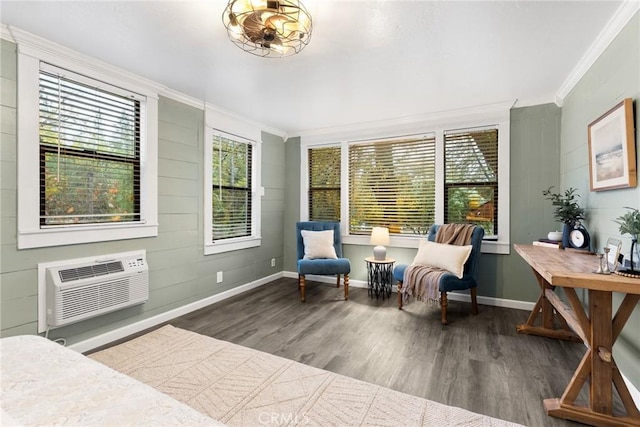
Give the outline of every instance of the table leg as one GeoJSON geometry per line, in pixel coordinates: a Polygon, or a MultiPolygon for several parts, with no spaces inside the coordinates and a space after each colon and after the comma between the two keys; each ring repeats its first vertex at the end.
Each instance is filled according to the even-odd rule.
{"type": "MultiPolygon", "coordinates": [[[[544,399],[544,406],[548,415],[564,419],[568,419],[595,426],[640,426],[640,412],[636,406],[619,372],[612,354],[613,345],[636,304],[640,301],[640,295],[626,295],[615,316],[612,321],[612,293],[608,291],[589,290],[589,320],[579,320],[582,325],[588,326],[588,348],[583,358],[565,391],[560,399],[544,399]],[[613,416],[613,389],[614,385],[626,410],[626,415],[613,416]],[[575,404],[575,400],[585,383],[589,383],[589,400],[588,407],[575,404]]],[[[576,297],[571,297],[570,301],[578,319],[586,319],[583,307],[576,297]]]]}
{"type": "Polygon", "coordinates": [[[541,293],[526,323],[525,324],[517,325],[516,329],[518,333],[540,336],[559,339],[576,342],[582,342],[581,338],[569,329],[566,323],[558,314],[551,303],[547,298],[545,294],[547,290],[555,289],[533,268],[534,274],[540,287],[541,293]],[[541,327],[535,324],[537,319],[541,314],[541,327]],[[561,326],[560,330],[555,327],[556,319],[561,326]]]}
{"type": "Polygon", "coordinates": [[[612,293],[603,291],[589,290],[589,308],[591,323],[591,349],[592,353],[591,360],[590,407],[593,411],[608,415],[612,415],[612,371],[611,358],[601,357],[593,353],[607,352],[610,356],[613,344],[612,335],[612,293]]]}

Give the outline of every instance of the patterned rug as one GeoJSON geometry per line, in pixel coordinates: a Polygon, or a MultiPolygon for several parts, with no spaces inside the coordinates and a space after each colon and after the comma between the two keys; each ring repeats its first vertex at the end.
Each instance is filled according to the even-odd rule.
{"type": "Polygon", "coordinates": [[[164,327],[127,342],[93,354],[89,357],[141,381],[215,419],[232,426],[336,425],[343,426],[518,426],[511,423],[402,393],[309,366],[276,356],[170,326],[164,327]]]}

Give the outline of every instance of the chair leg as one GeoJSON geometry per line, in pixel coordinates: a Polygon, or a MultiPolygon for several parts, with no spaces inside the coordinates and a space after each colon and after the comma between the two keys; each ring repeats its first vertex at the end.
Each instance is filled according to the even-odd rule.
{"type": "Polygon", "coordinates": [[[403,283],[402,281],[398,281],[397,285],[398,303],[398,309],[401,310],[402,310],[403,306],[402,294],[401,292],[403,283]]]}
{"type": "Polygon", "coordinates": [[[305,276],[303,275],[299,275],[298,287],[299,287],[300,292],[301,302],[305,302],[305,295],[306,285],[305,276]]]}
{"type": "Polygon", "coordinates": [[[447,305],[448,307],[447,293],[445,292],[441,292],[441,299],[440,297],[441,303],[441,324],[446,325],[448,324],[447,317],[447,305]]]}
{"type": "MultiPolygon", "coordinates": [[[[349,278],[348,274],[344,274],[344,296],[345,300],[348,300],[349,298],[349,278]]],[[[339,278],[339,275],[338,276],[339,278]]]]}
{"type": "Polygon", "coordinates": [[[339,288],[340,284],[340,274],[337,274],[337,276],[336,287],[339,288]]]}
{"type": "Polygon", "coordinates": [[[472,305],[471,310],[472,314],[476,315],[478,314],[477,295],[477,287],[473,287],[470,289],[471,299],[471,303],[472,305]]]}

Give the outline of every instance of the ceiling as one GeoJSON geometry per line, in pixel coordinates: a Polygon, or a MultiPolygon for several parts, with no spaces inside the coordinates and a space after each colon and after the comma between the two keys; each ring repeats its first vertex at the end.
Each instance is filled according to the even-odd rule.
{"type": "Polygon", "coordinates": [[[303,0],[313,16],[313,31],[310,43],[300,54],[285,58],[261,58],[245,53],[229,41],[221,18],[226,0],[138,1],[1,1],[0,22],[39,36],[160,83],[178,92],[218,106],[291,135],[306,131],[399,118],[515,100],[519,106],[553,102],[558,91],[620,6],[621,1],[497,1],[303,0]]]}

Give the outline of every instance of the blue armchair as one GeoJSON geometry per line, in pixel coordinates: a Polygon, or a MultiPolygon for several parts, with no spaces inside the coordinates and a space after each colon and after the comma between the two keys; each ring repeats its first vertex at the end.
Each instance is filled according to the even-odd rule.
{"type": "Polygon", "coordinates": [[[336,222],[325,222],[309,221],[296,223],[297,237],[297,254],[298,286],[300,293],[301,301],[305,303],[305,297],[306,283],[305,274],[322,275],[337,275],[336,287],[340,287],[340,275],[344,275],[344,298],[348,301],[348,290],[350,267],[350,261],[346,258],[342,258],[342,248],[340,228],[340,224],[336,222]],[[333,247],[338,259],[326,258],[304,259],[305,252],[304,241],[301,230],[316,231],[333,230],[333,247]]]}
{"type": "MultiPolygon", "coordinates": [[[[474,315],[478,313],[477,300],[477,267],[481,251],[481,246],[484,235],[484,229],[476,225],[471,235],[471,240],[472,250],[464,266],[463,277],[460,279],[453,274],[447,273],[441,276],[439,283],[441,314],[441,323],[445,325],[448,323],[447,316],[447,309],[448,303],[447,296],[447,292],[452,291],[469,289],[471,297],[471,311],[474,315]]],[[[402,309],[402,296],[401,291],[403,283],[405,270],[409,266],[405,264],[399,264],[394,268],[393,275],[398,284],[398,303],[399,309],[402,309]]],[[[432,225],[428,232],[427,239],[434,242],[439,225],[432,225]]]]}

